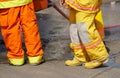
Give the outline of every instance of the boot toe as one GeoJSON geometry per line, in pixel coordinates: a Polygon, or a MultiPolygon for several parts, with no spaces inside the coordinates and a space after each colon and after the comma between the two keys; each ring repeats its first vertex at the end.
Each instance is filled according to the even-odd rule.
{"type": "Polygon", "coordinates": [[[90,69],[99,67],[104,63],[100,62],[88,62],[83,65],[85,68],[89,68],[90,69]]]}
{"type": "Polygon", "coordinates": [[[82,64],[83,63],[79,61],[78,63],[78,61],[76,62],[77,61],[68,60],[66,62],[65,60],[65,65],[70,66],[78,66],[82,64]]]}

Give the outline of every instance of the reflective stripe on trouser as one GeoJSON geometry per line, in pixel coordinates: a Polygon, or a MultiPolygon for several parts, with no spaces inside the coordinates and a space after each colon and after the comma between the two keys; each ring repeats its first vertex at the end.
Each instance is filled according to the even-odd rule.
{"type": "Polygon", "coordinates": [[[96,14],[93,14],[81,12],[76,11],[72,9],[71,11],[70,9],[70,23],[71,21],[70,30],[70,34],[72,45],[73,45],[74,55],[78,60],[86,62],[86,61],[101,60],[106,59],[108,56],[108,54],[106,50],[105,45],[104,45],[102,40],[95,26],[95,24],[94,19],[96,14]],[[76,14],[73,14],[74,13],[76,14]]]}
{"type": "Polygon", "coordinates": [[[29,56],[38,56],[43,55],[42,44],[41,44],[39,32],[38,27],[36,20],[36,17],[34,12],[33,3],[29,3],[31,4],[28,4],[24,6],[13,8],[0,10],[0,23],[2,30],[2,35],[4,39],[5,44],[8,50],[8,52],[7,56],[10,58],[23,58],[24,56],[24,52],[22,48],[22,44],[21,35],[22,34],[20,30],[20,28],[22,28],[23,33],[24,35],[24,39],[27,50],[28,57],[29,56]],[[21,27],[19,26],[21,25],[21,27]]]}

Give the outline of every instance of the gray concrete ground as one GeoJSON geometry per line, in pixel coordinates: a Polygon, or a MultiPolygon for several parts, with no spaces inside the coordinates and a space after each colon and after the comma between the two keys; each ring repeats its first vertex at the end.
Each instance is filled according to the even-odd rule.
{"type": "MultiPolygon", "coordinates": [[[[110,59],[108,63],[107,63],[101,67],[96,69],[86,69],[81,66],[72,67],[66,66],[64,65],[64,61],[67,59],[72,59],[72,56],[70,52],[69,45],[70,40],[69,35],[69,24],[68,20],[67,20],[54,9],[55,8],[50,7],[50,8],[37,12],[36,13],[37,18],[41,35],[41,39],[43,44],[43,48],[45,52],[45,56],[46,62],[40,65],[36,66],[32,66],[27,63],[24,65],[19,67],[15,66],[12,66],[8,65],[6,55],[7,51],[4,45],[4,43],[2,39],[2,37],[0,34],[0,78],[67,78],[65,77],[74,78],[115,78],[119,78],[120,74],[120,33],[119,35],[120,31],[119,32],[120,27],[117,27],[106,29],[105,30],[106,37],[105,38],[106,46],[110,55],[110,59]]],[[[114,24],[120,24],[120,7],[120,2],[118,2],[114,5],[110,5],[110,2],[105,2],[102,6],[104,22],[105,22],[105,26],[110,26],[114,24]]],[[[60,7],[67,15],[69,11],[65,9],[62,7],[60,7]]],[[[23,46],[23,47],[26,51],[25,46],[23,46]]],[[[56,0],[52,0],[56,2],[58,1],[56,0]]],[[[23,45],[24,45],[24,40],[23,41],[23,45]]]]}

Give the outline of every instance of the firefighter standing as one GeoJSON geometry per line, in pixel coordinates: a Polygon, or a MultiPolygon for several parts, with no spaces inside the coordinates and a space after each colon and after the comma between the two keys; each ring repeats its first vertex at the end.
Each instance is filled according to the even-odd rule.
{"type": "Polygon", "coordinates": [[[22,45],[21,34],[20,27],[22,30],[24,35],[24,39],[27,51],[26,54],[27,52],[28,59],[30,64],[34,65],[41,64],[39,63],[43,62],[43,53],[42,44],[40,40],[40,36],[37,23],[36,21],[36,17],[34,12],[34,8],[32,0],[0,0],[0,23],[2,35],[7,49],[8,49],[8,54],[7,52],[8,59],[10,64],[14,65],[19,66],[24,64],[24,50],[22,49],[22,45]]]}
{"type": "Polygon", "coordinates": [[[71,42],[70,46],[73,51],[74,56],[73,60],[69,60],[65,61],[65,64],[69,66],[73,66],[82,65],[86,68],[95,68],[100,66],[107,61],[108,57],[108,54],[104,44],[102,40],[103,38],[104,40],[104,30],[103,25],[102,14],[100,8],[101,3],[102,5],[102,0],[59,0],[61,5],[63,5],[65,2],[70,11],[70,34],[71,42]]]}

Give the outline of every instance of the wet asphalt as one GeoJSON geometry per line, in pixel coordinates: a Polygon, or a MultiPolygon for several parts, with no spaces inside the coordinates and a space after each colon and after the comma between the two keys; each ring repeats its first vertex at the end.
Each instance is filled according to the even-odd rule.
{"type": "MultiPolygon", "coordinates": [[[[107,49],[109,53],[109,59],[108,63],[104,64],[102,67],[94,69],[86,69],[81,66],[72,67],[66,66],[64,65],[64,61],[67,59],[72,59],[72,56],[69,47],[70,40],[69,35],[69,21],[66,19],[52,7],[47,8],[47,9],[36,12],[37,21],[38,23],[41,36],[41,40],[42,40],[45,57],[46,62],[40,65],[36,66],[32,66],[28,63],[27,62],[27,57],[25,65],[21,66],[12,66],[7,63],[7,56],[6,58],[7,51],[4,44],[1,34],[0,35],[0,78],[67,78],[65,77],[74,78],[119,78],[120,76],[120,2],[118,1],[114,4],[115,3],[111,4],[109,0],[108,1],[106,0],[102,6],[101,8],[103,11],[103,16],[105,27],[109,27],[105,29],[105,34],[106,36],[104,41],[105,41],[107,49]]],[[[61,7],[58,4],[56,4],[58,7],[68,15],[69,11],[68,10],[61,7]]],[[[24,45],[24,39],[23,41],[23,48],[26,52],[26,49],[24,45]]],[[[57,0],[52,0],[55,1],[57,3],[57,0]]]]}

